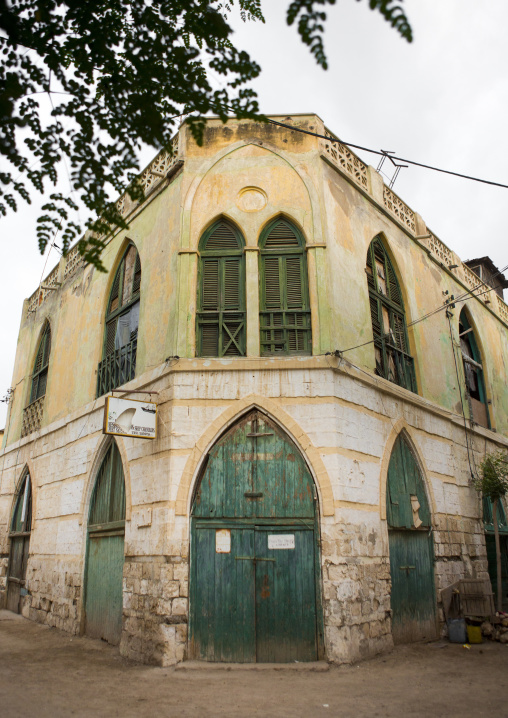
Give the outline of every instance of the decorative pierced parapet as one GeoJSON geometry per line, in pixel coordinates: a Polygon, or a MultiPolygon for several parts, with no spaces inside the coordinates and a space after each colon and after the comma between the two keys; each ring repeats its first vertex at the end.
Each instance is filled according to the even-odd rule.
{"type": "Polygon", "coordinates": [[[447,267],[455,263],[452,251],[439,239],[428,230],[430,237],[425,240],[425,244],[434,256],[447,267]]]}
{"type": "Polygon", "coordinates": [[[328,141],[322,139],[321,145],[328,157],[332,160],[335,165],[353,179],[355,183],[367,191],[369,191],[367,167],[349,148],[338,141],[329,131],[325,130],[326,137],[331,139],[328,141]]]}
{"type": "Polygon", "coordinates": [[[389,187],[384,186],[383,191],[383,200],[385,208],[405,226],[409,229],[412,234],[416,234],[415,214],[389,187]]]}
{"type": "Polygon", "coordinates": [[[59,266],[58,264],[41,284],[34,294],[29,299],[28,314],[35,311],[45,300],[50,294],[58,288],[59,284],[58,280],[59,266]]]}
{"type": "Polygon", "coordinates": [[[22,422],[21,439],[31,433],[39,430],[43,419],[44,402],[45,396],[42,396],[24,409],[22,422]]]}
{"type": "Polygon", "coordinates": [[[482,281],[474,271],[466,264],[462,264],[462,268],[464,280],[469,289],[473,291],[476,296],[484,302],[488,304],[492,302],[492,298],[495,293],[494,290],[482,281]]]}
{"type": "Polygon", "coordinates": [[[66,263],[64,271],[64,280],[65,280],[74,274],[84,263],[81,255],[78,249],[78,245],[75,245],[67,254],[66,259],[66,263]]]}
{"type": "Polygon", "coordinates": [[[497,312],[502,321],[508,324],[508,306],[497,294],[493,294],[497,301],[497,312]]]}

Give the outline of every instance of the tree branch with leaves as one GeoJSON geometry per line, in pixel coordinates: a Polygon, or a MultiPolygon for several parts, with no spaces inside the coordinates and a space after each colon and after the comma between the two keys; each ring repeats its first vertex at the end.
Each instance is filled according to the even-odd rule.
{"type": "MultiPolygon", "coordinates": [[[[227,21],[235,0],[0,0],[0,158],[0,216],[18,209],[20,201],[31,203],[33,191],[50,194],[36,225],[41,254],[59,231],[64,255],[83,230],[77,214],[79,200],[97,219],[85,223],[92,234],[78,246],[86,261],[103,270],[100,257],[105,235],[111,227],[128,227],[113,201],[126,190],[134,201],[144,198],[138,175],[140,169],[137,157],[143,144],[169,151],[179,117],[185,116],[195,141],[201,143],[207,115],[214,114],[226,122],[230,115],[262,121],[255,92],[248,85],[262,70],[247,53],[235,47],[232,41],[233,30],[227,21]],[[72,190],[68,196],[54,190],[62,171],[67,172],[72,190]],[[224,89],[214,89],[210,80],[210,71],[226,79],[224,89]]],[[[294,0],[288,5],[287,24],[296,24],[298,32],[320,66],[328,67],[323,42],[326,14],[322,7],[335,4],[335,0],[294,0]]],[[[379,12],[407,41],[412,41],[411,27],[400,5],[392,0],[368,0],[370,8],[379,12]]],[[[264,21],[261,0],[236,0],[243,21],[264,21]]]]}

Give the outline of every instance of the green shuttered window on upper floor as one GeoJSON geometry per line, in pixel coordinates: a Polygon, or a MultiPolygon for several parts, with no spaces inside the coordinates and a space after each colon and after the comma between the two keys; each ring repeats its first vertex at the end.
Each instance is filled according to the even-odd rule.
{"type": "Polygon", "coordinates": [[[205,357],[245,356],[246,350],[245,281],[245,256],[243,250],[245,244],[242,235],[235,226],[224,220],[219,220],[206,231],[200,241],[200,256],[196,321],[197,327],[197,355],[205,357]]]}
{"type": "Polygon", "coordinates": [[[376,364],[375,373],[413,392],[417,392],[413,358],[410,354],[404,307],[400,287],[392,263],[381,240],[378,236],[372,241],[367,254],[366,272],[368,281],[370,308],[373,332],[376,364]]]}
{"type": "Polygon", "coordinates": [[[51,331],[49,322],[46,322],[39,345],[34,365],[29,403],[31,404],[45,395],[46,391],[48,371],[50,353],[51,349],[51,331]]]}
{"type": "Polygon", "coordinates": [[[312,350],[311,319],[308,286],[307,267],[304,237],[287,219],[278,218],[267,226],[260,239],[261,258],[260,267],[260,321],[261,355],[311,354],[312,350]]]}

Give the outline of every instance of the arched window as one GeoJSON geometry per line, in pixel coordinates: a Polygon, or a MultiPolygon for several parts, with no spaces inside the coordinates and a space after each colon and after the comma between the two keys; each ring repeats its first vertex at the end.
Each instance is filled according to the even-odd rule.
{"type": "Polygon", "coordinates": [[[97,397],[133,379],[135,375],[138,325],[139,321],[141,270],[140,257],[135,247],[132,243],[125,252],[115,275],[108,303],[105,326],[103,353],[103,358],[98,367],[97,397]]]}
{"type": "Polygon", "coordinates": [[[48,374],[49,360],[51,348],[51,331],[49,322],[46,322],[43,330],[36,357],[33,370],[28,404],[23,412],[21,435],[22,438],[39,429],[41,425],[44,411],[44,399],[46,392],[48,374]]]}
{"type": "Polygon", "coordinates": [[[368,281],[370,305],[374,341],[376,365],[375,373],[413,392],[417,391],[414,367],[414,361],[409,352],[409,346],[404,308],[401,292],[393,266],[379,237],[373,240],[368,250],[366,270],[368,281]]]}
{"type": "Polygon", "coordinates": [[[312,354],[311,318],[308,285],[307,266],[304,237],[288,220],[279,218],[270,223],[263,233],[260,240],[261,258],[260,304],[260,342],[262,355],[291,354],[312,354]]]}
{"type": "Polygon", "coordinates": [[[27,471],[20,484],[9,531],[10,545],[9,567],[7,581],[7,609],[19,613],[21,609],[21,597],[26,594],[25,585],[32,517],[32,496],[30,475],[27,471]]]}
{"type": "Polygon", "coordinates": [[[462,309],[459,320],[459,335],[463,364],[467,397],[470,407],[470,415],[476,423],[488,428],[490,425],[488,408],[481,357],[475,337],[474,331],[468,319],[466,310],[462,309]]]}
{"type": "Polygon", "coordinates": [[[197,304],[197,355],[217,357],[230,356],[246,356],[245,286],[245,256],[243,252],[244,241],[240,232],[231,223],[221,220],[210,227],[200,240],[200,257],[197,304]]]}
{"type": "Polygon", "coordinates": [[[45,395],[46,391],[48,370],[51,347],[51,332],[49,323],[47,322],[44,328],[37,353],[32,376],[32,382],[30,396],[30,404],[45,395]]]}

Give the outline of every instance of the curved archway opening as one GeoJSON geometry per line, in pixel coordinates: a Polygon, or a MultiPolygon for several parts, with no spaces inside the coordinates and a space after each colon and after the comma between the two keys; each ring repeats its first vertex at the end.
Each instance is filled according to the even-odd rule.
{"type": "Polygon", "coordinates": [[[210,450],[195,492],[191,513],[190,654],[197,659],[220,662],[287,662],[316,660],[322,653],[322,622],[319,589],[318,507],[313,479],[303,456],[285,432],[258,409],[249,412],[231,427],[210,450]]]}
{"type": "Polygon", "coordinates": [[[23,598],[26,594],[25,584],[28,560],[32,518],[32,483],[28,469],[25,469],[16,494],[14,508],[9,529],[10,546],[7,582],[7,609],[16,613],[21,612],[23,598]]]}
{"type": "Polygon", "coordinates": [[[125,482],[120,454],[115,442],[112,442],[105,455],[98,470],[91,498],[88,518],[85,581],[85,634],[95,638],[100,638],[114,645],[120,642],[122,626],[123,580],[125,519],[125,482]]]}
{"type": "Polygon", "coordinates": [[[402,431],[395,441],[389,463],[386,497],[391,581],[392,634],[395,643],[404,643],[436,637],[437,626],[432,533],[430,504],[426,493],[422,473],[408,441],[402,431]]]}

